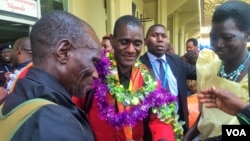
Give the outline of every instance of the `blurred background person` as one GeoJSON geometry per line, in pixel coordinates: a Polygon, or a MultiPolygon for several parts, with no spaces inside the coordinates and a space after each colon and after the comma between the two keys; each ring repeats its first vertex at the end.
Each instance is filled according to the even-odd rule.
{"type": "Polygon", "coordinates": [[[14,68],[12,61],[12,59],[11,55],[12,49],[10,44],[2,44],[4,45],[0,46],[0,57],[2,61],[2,63],[0,65],[0,85],[1,87],[5,87],[6,86],[6,82],[7,78],[6,77],[6,73],[13,72],[14,68]]]}
{"type": "Polygon", "coordinates": [[[175,52],[173,44],[169,42],[167,48],[166,53],[169,54],[175,54],[175,52]]]}
{"type": "Polygon", "coordinates": [[[112,36],[112,34],[107,35],[103,36],[101,44],[102,50],[109,51],[107,52],[112,52],[113,50],[112,46],[110,42],[110,40],[112,36]]]}
{"type": "Polygon", "coordinates": [[[189,38],[186,42],[186,52],[193,51],[194,51],[198,52],[199,50],[198,43],[197,39],[193,38],[189,38]]]}
{"type": "MultiPolygon", "coordinates": [[[[187,86],[188,88],[187,93],[188,97],[187,98],[189,118],[189,129],[194,124],[198,117],[200,112],[199,112],[198,108],[197,91],[197,81],[195,80],[187,79],[187,86]]],[[[195,66],[198,58],[198,53],[196,51],[192,50],[186,53],[181,57],[183,61],[190,64],[195,66]]]]}
{"type": "Polygon", "coordinates": [[[198,57],[198,55],[196,51],[190,51],[186,53],[182,56],[183,61],[185,61],[187,63],[194,65],[196,64],[198,57]]]}
{"type": "Polygon", "coordinates": [[[12,57],[12,62],[15,67],[15,69],[13,73],[8,73],[10,74],[6,75],[7,77],[7,84],[6,88],[7,92],[9,92],[11,88],[13,82],[21,71],[22,71],[22,69],[30,63],[31,63],[32,59],[32,52],[30,42],[30,38],[28,37],[23,37],[18,39],[17,39],[13,46],[11,57],[12,57]]]}
{"type": "MultiPolygon", "coordinates": [[[[190,64],[195,66],[198,58],[198,55],[196,51],[192,50],[193,51],[190,51],[186,53],[181,57],[183,61],[190,64]]],[[[196,80],[187,80],[188,89],[188,93],[186,94],[191,95],[197,93],[197,86],[196,82],[197,84],[196,80]]]]}

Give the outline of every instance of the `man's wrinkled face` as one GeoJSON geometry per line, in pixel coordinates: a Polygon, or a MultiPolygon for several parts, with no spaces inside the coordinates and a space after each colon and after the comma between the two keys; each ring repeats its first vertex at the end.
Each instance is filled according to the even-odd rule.
{"type": "Polygon", "coordinates": [[[143,31],[142,27],[133,25],[127,25],[123,24],[120,29],[116,36],[113,36],[112,40],[112,44],[114,51],[114,55],[117,62],[120,66],[121,67],[120,69],[128,67],[131,67],[135,62],[139,55],[140,55],[143,44],[143,31]]]}
{"type": "Polygon", "coordinates": [[[85,41],[82,45],[78,44],[76,49],[72,51],[73,55],[71,60],[68,64],[68,70],[69,68],[68,74],[68,78],[72,81],[69,81],[68,85],[70,85],[70,89],[69,90],[71,95],[73,96],[80,97],[84,96],[90,89],[94,79],[98,78],[97,69],[96,71],[95,65],[101,58],[101,49],[100,42],[97,37],[95,32],[91,29],[86,29],[89,35],[89,37],[84,36],[86,37],[84,38],[88,38],[87,43],[85,39],[85,41]]]}

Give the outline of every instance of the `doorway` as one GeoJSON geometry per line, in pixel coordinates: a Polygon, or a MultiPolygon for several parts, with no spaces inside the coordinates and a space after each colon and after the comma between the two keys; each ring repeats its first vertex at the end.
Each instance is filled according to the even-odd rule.
{"type": "Polygon", "coordinates": [[[31,25],[25,24],[14,22],[2,20],[0,20],[0,45],[4,44],[8,44],[13,45],[16,40],[21,37],[28,36],[29,36],[29,32],[30,26],[31,25]]]}

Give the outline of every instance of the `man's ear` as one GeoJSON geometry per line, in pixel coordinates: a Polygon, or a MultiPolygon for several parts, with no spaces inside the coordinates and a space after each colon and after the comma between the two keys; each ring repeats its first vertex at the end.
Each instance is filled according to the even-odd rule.
{"type": "Polygon", "coordinates": [[[18,48],[16,54],[16,55],[20,54],[22,49],[19,47],[18,48]]]}
{"type": "Polygon", "coordinates": [[[63,64],[68,62],[70,56],[70,52],[72,48],[72,45],[70,41],[68,40],[63,40],[59,41],[56,45],[56,48],[54,49],[56,49],[55,53],[57,61],[62,62],[60,63],[64,63],[63,64]]]}

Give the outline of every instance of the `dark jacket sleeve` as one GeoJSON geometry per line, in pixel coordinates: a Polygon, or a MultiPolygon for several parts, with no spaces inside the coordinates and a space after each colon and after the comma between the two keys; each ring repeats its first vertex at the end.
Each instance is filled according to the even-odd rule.
{"type": "Polygon", "coordinates": [[[237,117],[241,125],[250,125],[250,105],[248,105],[248,106],[244,108],[241,112],[237,114],[237,117]]]}

